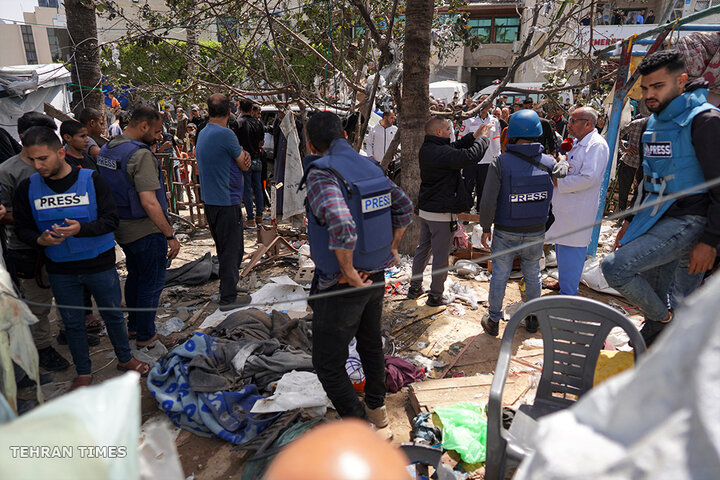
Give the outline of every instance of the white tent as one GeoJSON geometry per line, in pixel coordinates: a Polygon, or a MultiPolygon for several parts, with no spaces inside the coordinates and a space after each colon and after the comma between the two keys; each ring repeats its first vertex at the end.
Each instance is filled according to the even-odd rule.
{"type": "Polygon", "coordinates": [[[451,101],[457,92],[459,102],[462,101],[468,92],[467,84],[449,80],[430,83],[429,85],[430,95],[437,100],[441,100],[447,103],[451,101]]]}
{"type": "Polygon", "coordinates": [[[46,64],[44,65],[32,65],[10,66],[0,68],[0,126],[9,132],[15,139],[19,140],[17,133],[17,121],[20,116],[29,111],[43,112],[45,102],[66,113],[70,110],[66,84],[70,82],[71,74],[63,64],[46,64]]]}

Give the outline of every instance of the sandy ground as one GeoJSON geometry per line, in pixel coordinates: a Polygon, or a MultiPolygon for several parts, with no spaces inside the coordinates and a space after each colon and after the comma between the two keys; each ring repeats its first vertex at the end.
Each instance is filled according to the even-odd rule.
{"type": "MultiPolygon", "coordinates": [[[[433,310],[424,306],[424,297],[414,302],[399,296],[387,296],[383,319],[384,328],[394,346],[396,355],[404,356],[418,352],[449,365],[464,346],[481,332],[480,320],[487,310],[483,302],[476,311],[464,304],[462,308],[434,309],[442,311],[404,328],[399,328],[413,320],[410,316],[415,315],[419,318],[433,310]]],[[[185,476],[193,475],[198,479],[227,479],[240,478],[247,454],[222,440],[201,437],[180,430],[176,441],[185,476]]],[[[500,342],[506,323],[502,322],[498,338],[481,333],[446,376],[486,374],[493,372],[499,350],[500,342]]],[[[407,387],[399,392],[387,396],[387,405],[396,444],[409,441],[410,421],[414,415],[409,403],[407,387]]],[[[174,296],[175,288],[165,289],[159,305],[200,304],[210,301],[209,306],[193,325],[198,326],[205,317],[214,311],[217,305],[209,298],[218,291],[217,280],[174,296]]],[[[95,384],[121,374],[116,368],[116,364],[109,339],[101,336],[101,345],[90,348],[95,384]]],[[[172,269],[200,257],[209,251],[215,254],[213,243],[207,230],[201,230],[184,242],[179,255],[172,263],[172,269]]],[[[66,392],[75,373],[74,368],[55,374],[56,383],[43,388],[48,399],[66,392]]],[[[142,381],[142,421],[164,416],[142,381]]],[[[279,262],[257,272],[258,281],[263,285],[269,277],[289,273],[292,277],[296,269],[279,262]]],[[[626,307],[631,306],[621,299],[597,293],[581,285],[580,295],[606,302],[611,300],[626,307]]],[[[511,280],[507,287],[505,305],[519,301],[522,297],[518,280],[511,280]]],[[[531,335],[521,328],[515,336],[516,353],[526,347],[516,347],[528,338],[540,338],[540,333],[531,335]]],[[[251,252],[256,248],[254,231],[245,231],[246,252],[251,252]]],[[[488,290],[488,282],[462,280],[462,283],[488,290]]],[[[55,345],[59,352],[69,360],[70,354],[66,346],[55,345]]],[[[33,390],[27,389],[20,392],[22,398],[33,399],[33,390]]],[[[177,336],[182,340],[193,332],[187,329],[177,336]]],[[[175,314],[160,307],[157,315],[175,314]]],[[[431,376],[439,376],[443,369],[431,371],[431,376]]],[[[118,267],[122,278],[125,272],[121,263],[118,267]]],[[[544,289],[543,294],[554,294],[550,290],[544,289]]],[[[56,330],[59,324],[56,320],[53,324],[56,330]]]]}

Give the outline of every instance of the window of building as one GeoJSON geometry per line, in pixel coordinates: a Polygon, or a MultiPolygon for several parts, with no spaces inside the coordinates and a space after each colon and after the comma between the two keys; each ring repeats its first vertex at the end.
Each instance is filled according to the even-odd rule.
{"type": "Polygon", "coordinates": [[[486,17],[469,19],[470,33],[478,37],[481,43],[511,43],[519,39],[520,25],[520,17],[499,17],[486,17]]]}
{"type": "Polygon", "coordinates": [[[27,25],[21,25],[21,32],[26,56],[27,64],[37,64],[38,62],[37,52],[35,46],[34,38],[31,26],[27,25]]]}
{"type": "Polygon", "coordinates": [[[520,17],[494,17],[495,43],[511,43],[519,39],[520,23],[520,17]]]}
{"type": "Polygon", "coordinates": [[[71,54],[71,43],[66,29],[60,28],[47,28],[48,41],[53,61],[69,61],[71,54]]]}
{"type": "Polygon", "coordinates": [[[492,18],[476,18],[467,20],[470,27],[470,33],[478,37],[481,43],[490,43],[491,38],[492,18]]]}

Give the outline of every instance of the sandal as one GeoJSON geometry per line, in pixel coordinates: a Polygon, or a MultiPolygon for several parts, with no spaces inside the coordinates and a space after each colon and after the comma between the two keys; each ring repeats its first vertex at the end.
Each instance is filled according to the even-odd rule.
{"type": "Polygon", "coordinates": [[[139,373],[144,377],[148,374],[150,370],[150,366],[146,363],[138,360],[132,357],[131,360],[127,362],[122,364],[118,363],[117,370],[125,372],[130,371],[135,371],[139,373]]]}
{"type": "Polygon", "coordinates": [[[73,391],[79,388],[86,387],[92,383],[93,377],[90,373],[90,375],[81,375],[75,378],[72,383],[69,391],[73,391]]]}
{"type": "Polygon", "coordinates": [[[88,315],[90,316],[86,316],[86,331],[89,333],[97,333],[101,331],[103,327],[103,321],[93,315],[88,315]],[[89,322],[88,319],[92,319],[89,322]]]}

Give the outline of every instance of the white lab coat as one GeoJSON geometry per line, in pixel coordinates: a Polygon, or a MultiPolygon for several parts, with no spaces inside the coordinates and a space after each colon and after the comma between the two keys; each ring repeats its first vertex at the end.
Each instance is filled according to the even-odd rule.
{"type": "Polygon", "coordinates": [[[498,119],[490,114],[484,119],[479,116],[474,117],[464,120],[458,135],[458,139],[468,134],[474,133],[482,124],[490,123],[493,125],[488,135],[490,141],[489,146],[479,164],[490,164],[494,159],[500,155],[501,148],[500,144],[501,128],[498,119]]]}
{"type": "Polygon", "coordinates": [[[557,179],[557,186],[554,190],[552,202],[552,210],[555,217],[555,222],[547,233],[546,238],[553,239],[554,243],[572,247],[585,247],[589,245],[592,233],[592,226],[579,232],[566,235],[566,232],[574,231],[579,227],[594,223],[596,217],[600,196],[600,191],[609,154],[609,148],[604,138],[595,129],[580,141],[576,143],[568,153],[569,173],[565,178],[557,179]]]}
{"type": "Polygon", "coordinates": [[[371,129],[366,142],[367,150],[367,154],[375,159],[376,161],[381,162],[389,146],[397,132],[398,127],[392,125],[386,129],[379,123],[371,129]]]}

